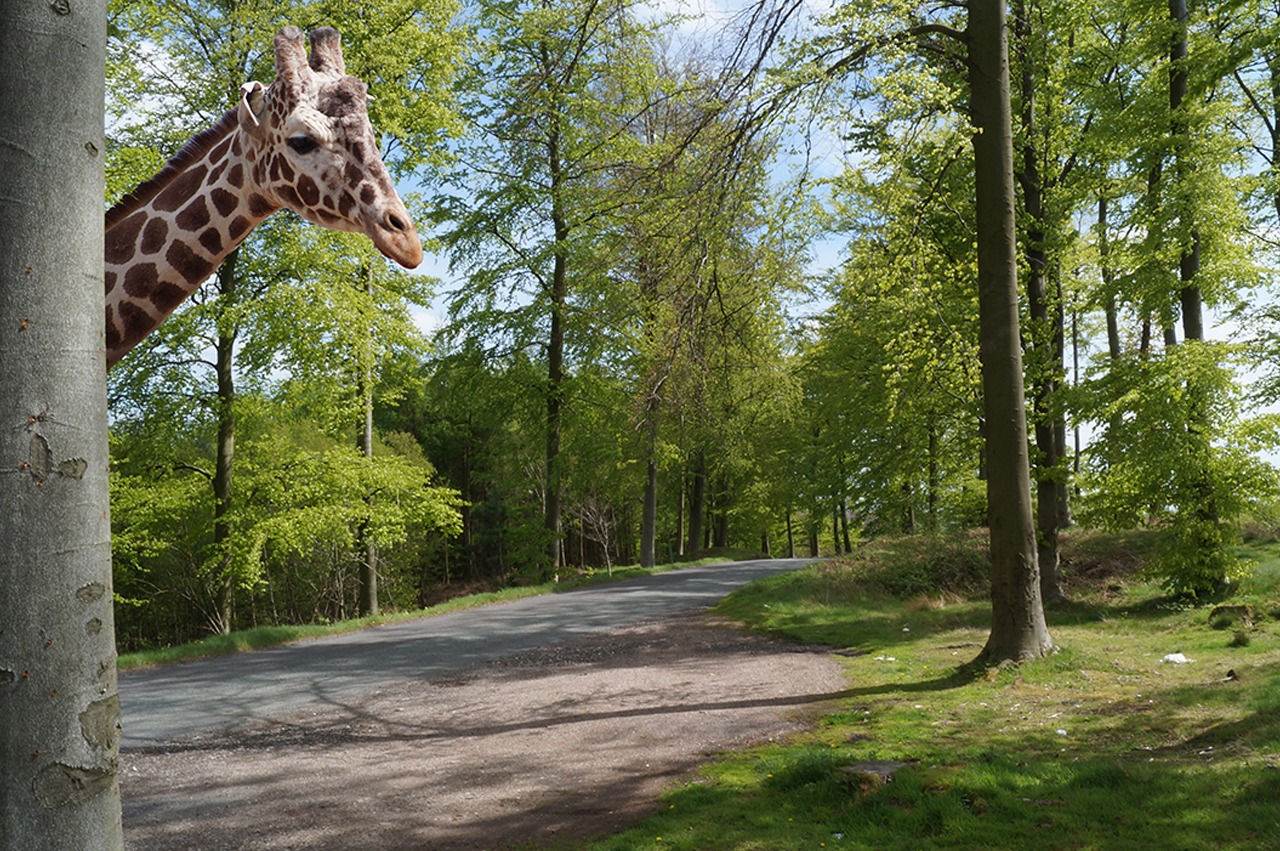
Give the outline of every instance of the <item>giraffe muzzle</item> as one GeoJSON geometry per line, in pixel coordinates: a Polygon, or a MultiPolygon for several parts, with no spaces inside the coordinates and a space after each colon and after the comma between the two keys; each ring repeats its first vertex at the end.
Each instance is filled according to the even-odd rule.
{"type": "Polygon", "coordinates": [[[376,227],[369,229],[369,235],[377,248],[383,255],[407,269],[416,268],[423,260],[423,249],[414,224],[407,211],[391,209],[384,212],[376,227]]]}

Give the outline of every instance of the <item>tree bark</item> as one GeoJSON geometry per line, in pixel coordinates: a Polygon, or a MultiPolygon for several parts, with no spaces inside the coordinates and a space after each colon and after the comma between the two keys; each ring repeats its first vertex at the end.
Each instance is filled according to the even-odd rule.
{"type": "Polygon", "coordinates": [[[1108,198],[1104,195],[1100,195],[1098,201],[1097,226],[1097,237],[1101,277],[1107,296],[1105,308],[1106,328],[1109,358],[1113,361],[1119,360],[1122,353],[1116,298],[1111,291],[1111,285],[1115,278],[1115,272],[1111,262],[1108,222],[1108,198]]]}
{"type": "MultiPolygon", "coordinates": [[[[1180,185],[1178,194],[1185,199],[1179,202],[1180,216],[1190,220],[1185,184],[1194,166],[1187,156],[1188,127],[1184,113],[1184,103],[1188,93],[1188,47],[1187,38],[1188,10],[1186,0],[1169,0],[1169,12],[1174,25],[1174,34],[1170,49],[1170,76],[1169,99],[1171,122],[1170,130],[1175,162],[1175,171],[1180,185]]],[[[1181,225],[1189,230],[1180,258],[1179,269],[1180,292],[1179,296],[1185,340],[1203,340],[1203,315],[1201,291],[1195,280],[1200,268],[1200,244],[1194,222],[1184,220],[1181,225]]]]}
{"type": "MultiPolygon", "coordinates": [[[[359,527],[357,537],[357,547],[362,553],[359,583],[359,613],[363,616],[375,616],[379,613],[378,564],[377,546],[369,530],[370,521],[366,519],[359,527]]],[[[361,352],[359,391],[363,405],[363,419],[359,444],[359,448],[368,463],[372,463],[374,451],[373,359],[371,351],[361,352]]],[[[373,275],[371,267],[366,273],[366,298],[373,299],[373,275]]],[[[365,502],[371,516],[373,505],[373,494],[366,494],[365,502]]]]}
{"type": "Polygon", "coordinates": [[[1030,478],[1018,308],[1015,209],[1008,54],[1005,29],[1006,11],[1004,0],[972,0],[967,35],[972,122],[977,131],[974,140],[980,341],[988,474],[987,501],[992,563],[992,630],[980,658],[991,664],[1037,658],[1052,651],[1053,645],[1044,620],[1030,494],[1030,478]]]}
{"type": "Polygon", "coordinates": [[[215,355],[217,437],[215,451],[215,469],[212,484],[214,499],[214,553],[219,565],[213,627],[219,634],[228,634],[232,627],[235,582],[231,573],[229,548],[231,539],[230,515],[234,499],[233,476],[235,445],[235,387],[233,367],[234,351],[238,334],[235,321],[227,317],[232,313],[230,307],[237,288],[237,265],[240,249],[236,248],[227,258],[217,272],[220,310],[215,355]]]}
{"type": "Polygon", "coordinates": [[[1065,420],[1057,400],[1062,356],[1058,343],[1063,339],[1061,312],[1051,309],[1047,281],[1049,258],[1045,248],[1047,212],[1044,201],[1045,183],[1037,147],[1036,96],[1031,25],[1025,0],[1018,0],[1015,9],[1015,33],[1020,62],[1022,166],[1019,176],[1027,221],[1024,256],[1027,262],[1027,298],[1031,328],[1029,352],[1039,366],[1032,389],[1034,430],[1037,458],[1035,463],[1037,552],[1042,600],[1047,603],[1060,602],[1065,599],[1059,575],[1059,534],[1063,519],[1059,511],[1065,500],[1066,483],[1061,465],[1064,455],[1065,420]]]}
{"type": "Polygon", "coordinates": [[[552,573],[563,564],[561,524],[561,493],[559,456],[562,438],[564,383],[564,348],[565,344],[564,313],[567,300],[567,262],[569,230],[561,196],[563,179],[559,148],[560,137],[558,130],[551,132],[548,145],[552,187],[552,221],[555,243],[551,289],[549,296],[551,313],[547,352],[548,370],[546,445],[546,486],[544,524],[549,539],[548,554],[552,573]]]}
{"type": "Polygon", "coordinates": [[[658,466],[651,443],[648,450],[649,456],[646,465],[646,481],[642,506],[640,563],[642,567],[653,567],[656,563],[657,500],[658,494],[658,466]]]}
{"type": "Polygon", "coordinates": [[[705,455],[700,449],[694,460],[693,480],[689,508],[688,529],[689,527],[687,554],[696,555],[704,550],[703,539],[703,532],[706,507],[706,481],[707,477],[705,455]]]}
{"type": "Polygon", "coordinates": [[[106,4],[88,1],[69,8],[60,3],[7,3],[0,21],[0,163],[0,315],[0,466],[0,583],[0,846],[27,851],[123,848],[117,762],[120,737],[111,568],[103,302],[103,124],[106,4]]]}

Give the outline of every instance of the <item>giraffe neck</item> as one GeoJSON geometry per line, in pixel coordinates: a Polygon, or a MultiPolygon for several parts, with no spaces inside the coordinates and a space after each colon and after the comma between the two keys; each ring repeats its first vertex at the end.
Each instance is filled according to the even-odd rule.
{"type": "Polygon", "coordinates": [[[116,363],[192,294],[260,222],[280,207],[256,191],[250,162],[233,110],[212,127],[193,139],[156,177],[147,182],[106,214],[105,232],[106,348],[108,369],[116,363]]]}

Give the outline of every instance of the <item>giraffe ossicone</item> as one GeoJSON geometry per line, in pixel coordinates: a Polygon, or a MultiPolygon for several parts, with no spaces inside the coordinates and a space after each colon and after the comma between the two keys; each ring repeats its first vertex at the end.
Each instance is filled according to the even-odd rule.
{"type": "Polygon", "coordinates": [[[414,225],[386,170],[367,113],[368,94],[364,83],[346,74],[338,31],[328,27],[311,32],[309,59],[301,30],[287,26],[274,39],[276,78],[268,87],[253,81],[242,86],[240,103],[210,128],[197,135],[159,172],[105,214],[106,351],[108,369],[152,331],[207,279],[258,224],[279,209],[289,209],[308,221],[335,230],[365,233],[384,256],[409,269],[420,265],[424,253],[414,225]]]}

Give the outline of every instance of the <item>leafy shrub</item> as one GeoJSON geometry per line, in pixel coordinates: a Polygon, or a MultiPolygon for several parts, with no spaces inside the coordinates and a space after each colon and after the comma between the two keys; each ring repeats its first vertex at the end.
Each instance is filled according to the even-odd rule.
{"type": "Polygon", "coordinates": [[[830,569],[848,575],[868,590],[902,598],[938,595],[971,598],[987,596],[990,586],[990,561],[988,537],[985,529],[967,532],[879,538],[868,542],[851,555],[832,561],[830,569]]]}

